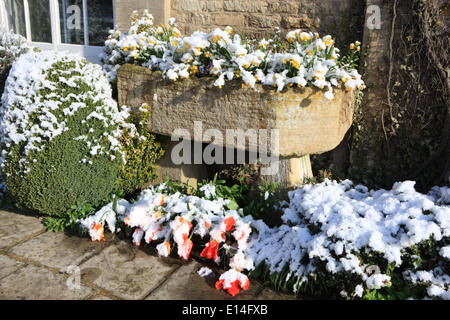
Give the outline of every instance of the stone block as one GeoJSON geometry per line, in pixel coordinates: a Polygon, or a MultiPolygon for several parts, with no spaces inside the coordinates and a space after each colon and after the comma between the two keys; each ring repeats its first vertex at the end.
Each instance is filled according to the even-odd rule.
{"type": "MultiPolygon", "coordinates": [[[[176,129],[184,129],[189,132],[191,139],[195,140],[194,133],[194,122],[201,122],[203,131],[210,130],[219,130],[225,138],[227,130],[242,130],[249,134],[248,129],[257,130],[263,129],[267,130],[276,129],[279,134],[278,147],[280,156],[299,156],[322,153],[334,149],[340,142],[352,123],[354,96],[354,92],[338,88],[334,89],[334,100],[328,100],[323,96],[324,91],[313,87],[300,88],[292,87],[284,89],[280,92],[270,86],[257,85],[258,91],[247,87],[241,88],[241,81],[228,81],[221,90],[213,85],[215,78],[193,78],[180,80],[175,83],[162,77],[160,72],[153,72],[147,68],[125,64],[118,71],[119,104],[128,106],[136,111],[144,102],[150,106],[152,115],[149,127],[151,131],[162,135],[171,136],[176,129]]],[[[252,150],[256,147],[249,143],[245,150],[252,150]]],[[[201,135],[200,142],[211,143],[201,135]]]]}
{"type": "Polygon", "coordinates": [[[223,13],[220,13],[216,14],[212,14],[212,20],[214,25],[218,27],[225,26],[231,26],[236,27],[243,26],[244,24],[244,15],[240,13],[227,14],[223,13]]]}
{"type": "Polygon", "coordinates": [[[14,246],[10,252],[15,255],[34,261],[51,268],[59,270],[61,272],[66,272],[70,266],[75,266],[85,261],[105,248],[106,242],[93,242],[87,238],[82,238],[75,236],[69,236],[61,232],[45,232],[21,244],[14,246]]]}
{"type": "Polygon", "coordinates": [[[170,260],[176,260],[168,264],[166,259],[162,259],[157,256],[155,252],[147,252],[135,246],[122,242],[108,247],[95,256],[80,265],[82,282],[89,283],[115,293],[120,299],[142,299],[161,284],[179,265],[180,261],[174,258],[170,260]]]}
{"type": "Polygon", "coordinates": [[[0,249],[6,248],[12,245],[25,239],[31,235],[35,234],[39,232],[44,232],[44,228],[43,224],[39,221],[37,217],[26,214],[22,214],[8,211],[0,210],[0,221],[2,222],[0,226],[0,249]]]}
{"type": "Polygon", "coordinates": [[[71,288],[68,284],[68,278],[64,275],[59,273],[55,273],[45,268],[41,268],[31,265],[22,268],[2,279],[0,283],[0,300],[83,300],[93,293],[93,289],[82,284],[76,288],[71,288]]]}
{"type": "Polygon", "coordinates": [[[273,87],[257,85],[257,90],[242,86],[242,81],[228,81],[222,89],[213,86],[215,79],[211,77],[182,79],[175,83],[162,77],[162,72],[153,72],[147,68],[125,64],[118,70],[118,84],[119,104],[130,106],[136,113],[143,103],[150,105],[151,115],[149,126],[150,131],[165,136],[171,136],[173,141],[165,155],[157,164],[160,177],[167,173],[172,179],[187,182],[193,186],[204,179],[206,170],[202,165],[213,164],[243,164],[235,161],[234,153],[247,152],[255,156],[246,163],[261,162],[257,185],[278,183],[278,195],[296,184],[300,184],[312,177],[309,155],[322,153],[334,149],[341,142],[352,122],[354,102],[354,92],[339,88],[334,90],[334,100],[327,100],[324,96],[324,91],[316,88],[308,87],[304,88],[288,87],[279,92],[273,87]],[[184,158],[184,149],[189,155],[177,165],[173,164],[172,152],[174,148],[183,149],[182,155],[176,159],[184,158]],[[205,148],[180,147],[174,140],[208,144],[205,148]],[[229,149],[234,152],[229,156],[229,149]]]}

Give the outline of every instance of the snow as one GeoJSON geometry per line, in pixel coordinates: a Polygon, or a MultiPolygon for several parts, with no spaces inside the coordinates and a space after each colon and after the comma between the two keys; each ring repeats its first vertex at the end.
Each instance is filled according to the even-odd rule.
{"type": "MultiPolygon", "coordinates": [[[[238,210],[227,210],[225,199],[217,198],[214,185],[202,185],[202,191],[208,196],[204,198],[177,193],[167,195],[164,184],[144,190],[136,202],[130,204],[123,200],[119,201],[116,218],[135,228],[133,238],[137,245],[143,239],[147,242],[158,239],[163,242],[157,245],[158,254],[166,257],[171,249],[171,238],[177,247],[180,257],[188,258],[192,243],[189,236],[196,233],[207,241],[216,240],[229,257],[229,272],[221,277],[222,283],[218,286],[233,291],[237,288],[230,284],[237,279],[245,280],[241,272],[252,270],[262,262],[268,267],[270,273],[279,273],[288,267],[288,279],[297,278],[294,293],[317,272],[346,273],[358,276],[361,282],[343,291],[343,296],[360,298],[367,289],[377,289],[391,285],[391,278],[377,266],[365,264],[358,256],[362,253],[366,255],[376,254],[390,264],[398,266],[402,265],[406,249],[432,238],[439,242],[449,235],[450,208],[446,203],[447,187],[434,188],[427,194],[416,192],[412,181],[398,182],[389,190],[371,190],[361,185],[354,186],[350,180],[339,182],[326,179],[323,183],[305,185],[288,193],[289,198],[282,216],[283,224],[277,227],[270,227],[262,220],[257,220],[249,216],[243,217],[238,210]],[[367,271],[376,271],[368,276],[367,271]],[[322,264],[325,270],[318,269],[322,264]]],[[[404,278],[413,283],[427,283],[428,293],[431,297],[449,298],[450,278],[439,265],[430,271],[423,270],[404,272],[404,278]]],[[[108,214],[112,206],[108,205],[80,223],[88,229],[95,223],[106,224],[114,231],[114,216],[108,214]]],[[[450,257],[450,247],[443,245],[438,251],[444,260],[450,257]]]]}
{"type": "MultiPolygon", "coordinates": [[[[442,194],[446,195],[448,188],[443,187],[439,192],[426,195],[414,191],[414,181],[397,182],[391,190],[369,190],[362,186],[353,187],[350,181],[337,182],[327,180],[321,184],[306,185],[289,193],[290,202],[282,217],[284,224],[276,228],[269,228],[261,221],[251,224],[259,236],[249,244],[246,254],[250,255],[256,265],[262,262],[269,266],[271,272],[280,272],[286,264],[292,273],[299,278],[310,276],[316,269],[315,260],[323,261],[328,271],[334,273],[344,271],[358,274],[364,282],[362,286],[367,288],[382,287],[389,283],[388,275],[367,277],[364,272],[366,267],[353,253],[362,252],[376,252],[389,262],[398,266],[402,264],[404,250],[432,237],[437,241],[448,235],[450,216],[450,208],[446,205],[442,205],[442,194]],[[311,261],[305,266],[299,262],[306,254],[311,261]],[[316,231],[311,233],[311,226],[316,226],[316,231]]],[[[449,250],[445,246],[440,252],[445,257],[449,250]]],[[[360,287],[356,287],[356,294],[360,294],[360,287]]]]}
{"type": "Polygon", "coordinates": [[[212,276],[214,275],[213,271],[209,268],[205,267],[201,267],[197,272],[197,274],[201,277],[207,277],[212,276]]]}
{"type": "Polygon", "coordinates": [[[123,63],[136,63],[154,70],[161,70],[164,76],[173,81],[180,79],[187,78],[192,74],[209,75],[217,77],[213,85],[221,88],[229,80],[240,78],[244,84],[256,90],[255,84],[259,83],[270,86],[275,86],[279,92],[285,87],[295,84],[303,87],[309,84],[325,90],[323,96],[327,99],[334,99],[333,88],[341,82],[349,89],[362,89],[366,86],[357,71],[339,63],[340,51],[334,45],[334,41],[329,34],[321,39],[317,33],[294,30],[287,34],[288,46],[283,48],[270,48],[280,40],[279,32],[275,32],[278,40],[274,39],[255,41],[243,38],[239,34],[231,35],[232,29],[228,27],[224,29],[216,28],[209,33],[197,31],[188,36],[182,36],[176,27],[175,20],[171,19],[172,24],[164,30],[160,26],[152,27],[152,20],[146,12],[140,20],[136,12],[131,27],[127,32],[112,31],[105,45],[102,61],[108,79],[113,80],[116,76],[118,67],[123,63]]]}
{"type": "MultiPolygon", "coordinates": [[[[114,155],[117,151],[124,156],[119,140],[121,133],[119,126],[129,114],[125,111],[119,111],[116,102],[112,99],[110,86],[100,66],[88,63],[79,55],[67,52],[44,51],[40,52],[29,51],[18,58],[13,64],[6,82],[0,108],[0,144],[6,146],[9,150],[1,150],[0,163],[4,166],[4,160],[9,158],[11,146],[24,143],[23,151],[22,174],[26,175],[28,171],[28,155],[31,150],[43,151],[46,141],[51,141],[68,130],[69,118],[81,109],[86,108],[85,100],[103,101],[102,106],[87,116],[81,123],[91,128],[98,127],[96,120],[102,121],[109,141],[111,145],[110,150],[98,150],[98,141],[85,141],[88,147],[92,144],[91,155],[102,154],[114,155]],[[48,74],[56,63],[64,62],[69,61],[74,64],[72,71],[67,71],[71,78],[66,79],[61,75],[57,83],[48,79],[48,74]],[[92,88],[83,94],[77,95],[67,93],[65,89],[60,89],[57,96],[54,92],[60,83],[65,83],[71,86],[78,86],[82,83],[92,88]],[[59,108],[63,102],[70,102],[70,104],[62,110],[63,114],[59,115],[53,111],[59,108]],[[112,124],[116,125],[112,131],[107,129],[112,124]],[[41,90],[48,87],[50,91],[41,90]],[[70,74],[74,70],[78,71],[70,74]]],[[[65,74],[60,69],[57,74],[65,74]]]]}

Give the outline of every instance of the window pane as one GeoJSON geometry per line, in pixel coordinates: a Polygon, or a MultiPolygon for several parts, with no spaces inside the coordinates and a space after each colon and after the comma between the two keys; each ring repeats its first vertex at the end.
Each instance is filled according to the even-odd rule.
{"type": "Polygon", "coordinates": [[[107,38],[109,34],[109,30],[113,29],[114,25],[113,10],[113,5],[112,0],[87,0],[88,22],[89,45],[94,46],[103,46],[104,42],[107,38]]]}
{"type": "Polygon", "coordinates": [[[26,37],[26,29],[25,20],[24,7],[23,0],[6,0],[5,5],[8,18],[8,24],[9,22],[8,28],[17,34],[21,34],[22,36],[26,37]]]}
{"type": "Polygon", "coordinates": [[[31,35],[32,41],[39,42],[45,42],[52,43],[51,28],[50,18],[49,1],[47,0],[28,0],[29,11],[30,17],[30,21],[31,35]]]}
{"type": "Polygon", "coordinates": [[[83,15],[83,7],[82,0],[59,0],[60,21],[61,39],[61,43],[74,44],[84,44],[84,38],[83,15]]]}

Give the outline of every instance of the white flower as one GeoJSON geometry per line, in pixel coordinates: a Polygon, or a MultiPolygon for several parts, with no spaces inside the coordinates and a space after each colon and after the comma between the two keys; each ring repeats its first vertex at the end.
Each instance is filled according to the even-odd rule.
{"type": "Polygon", "coordinates": [[[248,270],[252,270],[254,266],[253,264],[253,260],[250,258],[245,256],[243,252],[240,249],[231,259],[229,264],[231,268],[233,268],[240,272],[244,270],[244,269],[248,270]]]}
{"type": "Polygon", "coordinates": [[[175,21],[177,20],[173,17],[169,18],[168,21],[169,25],[173,26],[174,24],[175,26],[175,21]]]}
{"type": "Polygon", "coordinates": [[[355,288],[354,294],[359,297],[362,297],[364,290],[363,286],[361,285],[357,285],[355,288]]]}

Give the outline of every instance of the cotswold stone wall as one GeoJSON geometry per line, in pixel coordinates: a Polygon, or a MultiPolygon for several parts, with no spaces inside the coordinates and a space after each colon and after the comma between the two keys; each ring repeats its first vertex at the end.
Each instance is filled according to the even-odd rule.
{"type": "Polygon", "coordinates": [[[341,30],[351,17],[351,14],[355,0],[288,0],[284,1],[276,0],[171,0],[170,13],[177,19],[181,30],[185,34],[189,34],[196,30],[207,31],[219,27],[231,26],[236,33],[243,33],[255,36],[266,36],[273,31],[275,27],[279,27],[283,31],[300,28],[332,34],[342,38],[341,30]]]}
{"type": "Polygon", "coordinates": [[[114,0],[115,12],[115,23],[119,28],[119,29],[124,31],[129,29],[130,25],[130,17],[133,11],[137,10],[141,13],[145,9],[149,10],[149,12],[155,17],[154,24],[160,24],[167,23],[167,21],[170,16],[170,0],[114,0]]]}

